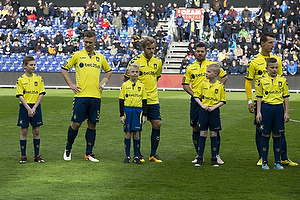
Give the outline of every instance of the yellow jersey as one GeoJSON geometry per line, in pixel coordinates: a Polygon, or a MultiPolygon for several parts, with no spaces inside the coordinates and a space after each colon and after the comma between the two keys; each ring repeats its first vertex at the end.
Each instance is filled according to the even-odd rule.
{"type": "Polygon", "coordinates": [[[195,93],[194,96],[200,98],[203,104],[207,106],[211,107],[219,103],[220,102],[226,103],[226,94],[224,85],[218,80],[213,84],[209,83],[209,80],[206,79],[200,84],[195,93]]]}
{"type": "Polygon", "coordinates": [[[67,70],[71,69],[74,65],[76,73],[76,85],[82,88],[80,93],[75,94],[75,97],[86,97],[101,98],[101,94],[99,88],[100,77],[101,67],[106,72],[112,71],[106,59],[101,53],[94,52],[94,56],[90,57],[87,51],[83,49],[72,54],[68,60],[66,61],[62,67],[62,69],[67,70]]]}
{"type": "Polygon", "coordinates": [[[288,85],[286,78],[283,76],[278,75],[274,78],[271,77],[267,74],[266,76],[262,76],[258,81],[258,84],[256,92],[256,97],[258,98],[262,98],[262,103],[264,103],[272,105],[276,105],[283,104],[284,102],[284,98],[290,97],[288,85]]]}
{"type": "Polygon", "coordinates": [[[124,101],[124,106],[137,107],[141,107],[142,109],[142,100],[147,100],[147,96],[145,84],[140,81],[138,81],[135,83],[134,84],[131,80],[127,80],[129,81],[124,82],[121,87],[119,99],[125,100],[124,101]]]}
{"type": "Polygon", "coordinates": [[[22,76],[18,78],[16,85],[16,97],[23,96],[27,104],[35,104],[40,94],[41,95],[45,95],[44,81],[43,80],[41,76],[34,74],[33,73],[32,77],[29,77],[24,74],[22,76]]]}
{"type": "Polygon", "coordinates": [[[127,74],[129,67],[132,63],[136,63],[140,65],[140,73],[138,77],[138,80],[144,83],[146,87],[147,91],[147,103],[148,105],[157,104],[159,103],[158,97],[157,86],[158,77],[159,79],[161,76],[162,67],[162,63],[160,59],[155,56],[154,56],[149,60],[145,58],[143,54],[140,54],[132,59],[129,63],[125,72],[124,76],[129,79],[130,78],[127,74]]]}
{"type": "MultiPolygon", "coordinates": [[[[195,92],[201,83],[205,80],[207,80],[206,77],[206,69],[208,65],[213,64],[217,64],[217,63],[208,59],[207,59],[202,62],[195,61],[187,67],[186,72],[183,77],[182,81],[182,85],[190,85],[188,84],[192,83],[192,90],[195,94],[195,92]]],[[[228,75],[226,73],[222,68],[220,70],[219,77],[222,78],[228,75]]]]}
{"type": "Polygon", "coordinates": [[[257,87],[258,81],[260,77],[264,76],[268,73],[266,69],[267,63],[266,64],[266,59],[268,58],[275,57],[279,65],[278,72],[279,75],[282,75],[282,62],[280,58],[272,54],[269,55],[271,56],[264,56],[259,53],[249,60],[246,72],[245,78],[249,80],[253,80],[254,78],[255,84],[255,88],[257,87]]]}

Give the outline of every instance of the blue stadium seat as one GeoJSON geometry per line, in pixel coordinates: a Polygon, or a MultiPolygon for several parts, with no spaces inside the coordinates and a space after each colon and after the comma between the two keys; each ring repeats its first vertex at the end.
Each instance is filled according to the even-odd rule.
{"type": "Polygon", "coordinates": [[[123,73],[127,70],[126,69],[125,67],[120,67],[118,71],[123,73]]]}
{"type": "Polygon", "coordinates": [[[118,72],[118,67],[113,67],[112,70],[112,72],[118,72]]]}

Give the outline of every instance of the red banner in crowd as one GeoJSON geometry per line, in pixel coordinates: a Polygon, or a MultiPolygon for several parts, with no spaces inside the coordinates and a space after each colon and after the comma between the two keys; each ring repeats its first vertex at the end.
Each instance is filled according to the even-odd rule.
{"type": "Polygon", "coordinates": [[[182,82],[183,74],[162,74],[162,75],[158,82],[158,88],[182,88],[182,82]]]}
{"type": "Polygon", "coordinates": [[[180,12],[180,14],[181,14],[185,21],[186,20],[191,20],[189,19],[194,18],[195,21],[202,20],[202,16],[203,14],[202,9],[176,9],[176,18],[180,12]]]}

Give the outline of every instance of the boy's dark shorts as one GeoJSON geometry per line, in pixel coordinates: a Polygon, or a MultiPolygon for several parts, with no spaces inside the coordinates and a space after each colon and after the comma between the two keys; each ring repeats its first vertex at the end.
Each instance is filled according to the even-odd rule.
{"type": "Polygon", "coordinates": [[[261,110],[262,118],[262,122],[260,123],[259,130],[261,133],[270,134],[272,132],[276,134],[283,134],[285,130],[284,123],[284,109],[282,104],[278,105],[275,105],[265,104],[263,102],[261,110]]]}
{"type": "Polygon", "coordinates": [[[190,126],[195,127],[197,126],[199,115],[200,105],[195,101],[194,97],[191,97],[190,108],[190,126]]]}
{"type": "Polygon", "coordinates": [[[220,115],[220,109],[218,108],[214,110],[211,112],[207,111],[200,107],[199,114],[199,120],[196,128],[202,131],[208,130],[209,129],[211,131],[218,131],[222,130],[221,126],[220,115]]]}
{"type": "Polygon", "coordinates": [[[124,131],[135,131],[139,130],[142,131],[142,108],[138,107],[133,107],[125,106],[124,108],[125,118],[124,131]]]}
{"type": "MultiPolygon", "coordinates": [[[[42,117],[41,106],[40,104],[36,109],[36,114],[32,117],[30,117],[29,118],[27,109],[25,108],[23,104],[20,104],[19,107],[19,114],[17,126],[24,127],[29,127],[29,122],[32,127],[38,127],[42,125],[43,125],[42,117]]],[[[31,108],[35,105],[33,104],[28,104],[30,107],[31,108]]]]}

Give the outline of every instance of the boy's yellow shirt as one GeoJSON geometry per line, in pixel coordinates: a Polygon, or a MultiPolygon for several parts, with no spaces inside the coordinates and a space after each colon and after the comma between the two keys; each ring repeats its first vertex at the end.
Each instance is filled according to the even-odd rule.
{"type": "Polygon", "coordinates": [[[271,77],[267,74],[266,76],[262,76],[258,81],[258,84],[256,92],[256,97],[258,98],[262,98],[262,103],[264,103],[272,105],[276,105],[283,104],[284,102],[284,98],[290,97],[288,85],[286,78],[283,76],[278,75],[274,78],[271,77]]]}
{"type": "Polygon", "coordinates": [[[207,106],[211,107],[219,103],[220,102],[224,102],[225,105],[226,101],[226,94],[224,85],[218,80],[213,84],[209,83],[209,80],[207,79],[202,82],[196,91],[194,95],[194,97],[196,97],[200,98],[203,104],[207,106]]]}
{"type": "Polygon", "coordinates": [[[139,81],[138,81],[135,83],[134,84],[131,80],[127,80],[129,81],[124,82],[121,87],[119,99],[125,100],[124,101],[124,106],[135,107],[142,107],[142,100],[147,100],[147,96],[145,84],[143,82],[139,81]]]}
{"type": "Polygon", "coordinates": [[[23,96],[27,104],[35,104],[40,94],[45,94],[44,82],[41,76],[34,74],[33,73],[32,77],[28,77],[27,75],[23,74],[22,76],[18,78],[16,85],[16,97],[23,96]]]}

